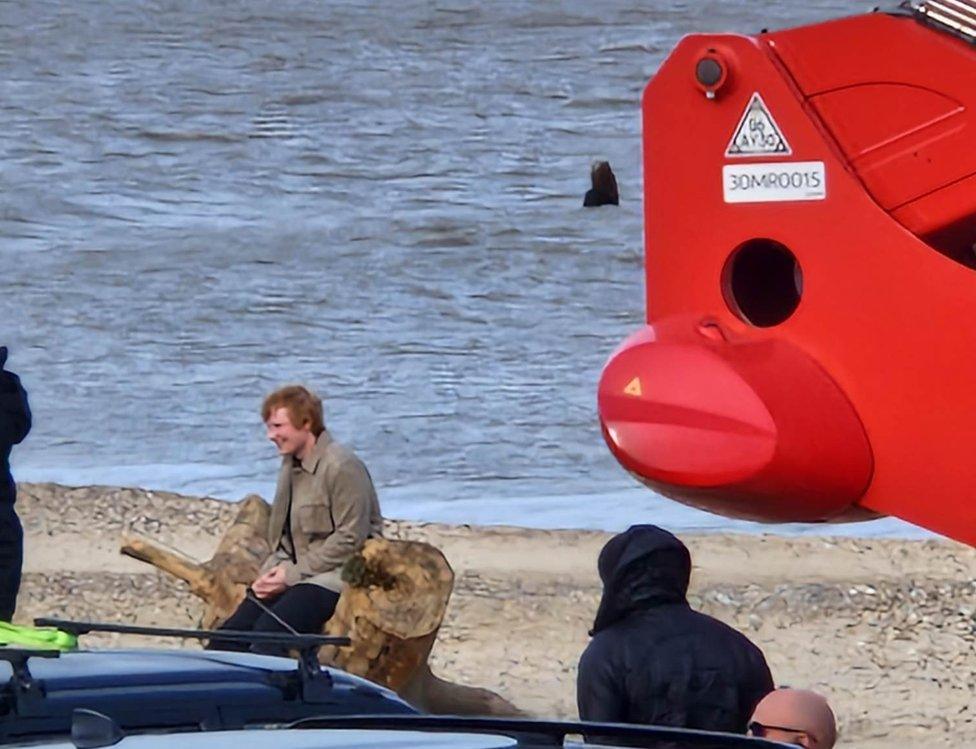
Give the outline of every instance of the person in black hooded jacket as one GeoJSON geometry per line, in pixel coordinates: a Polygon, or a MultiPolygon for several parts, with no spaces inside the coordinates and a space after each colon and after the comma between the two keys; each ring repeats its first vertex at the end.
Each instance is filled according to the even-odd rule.
{"type": "Polygon", "coordinates": [[[654,525],[637,525],[611,539],[599,554],[598,569],[604,588],[589,643],[581,657],[578,670],[577,699],[580,717],[584,720],[645,724],[744,733],[755,705],[775,687],[762,651],[741,633],[715,619],[691,609],[686,599],[691,567],[690,552],[678,538],[654,525]]]}
{"type": "Polygon", "coordinates": [[[10,621],[14,613],[21,577],[23,550],[23,530],[15,510],[16,486],[10,471],[9,458],[12,446],[19,443],[25,438],[31,427],[31,415],[26,393],[17,375],[4,369],[7,356],[7,347],[0,347],[0,621],[10,621]]]}

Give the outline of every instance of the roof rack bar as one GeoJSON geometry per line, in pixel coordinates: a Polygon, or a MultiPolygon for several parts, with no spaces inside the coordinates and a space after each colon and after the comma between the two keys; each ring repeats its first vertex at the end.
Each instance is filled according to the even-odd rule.
{"type": "Polygon", "coordinates": [[[340,647],[350,645],[352,641],[348,637],[320,635],[224,630],[198,630],[152,627],[66,620],[50,618],[38,618],[33,621],[36,626],[54,627],[78,636],[94,632],[114,633],[166,637],[176,637],[203,640],[217,639],[248,644],[264,643],[288,647],[299,651],[297,669],[303,697],[307,702],[329,702],[332,681],[327,671],[321,668],[317,655],[318,648],[325,645],[340,647]]]}
{"type": "Polygon", "coordinates": [[[276,644],[300,649],[330,645],[339,647],[351,645],[351,640],[347,637],[321,635],[227,630],[201,630],[151,627],[94,622],[86,622],[48,618],[35,618],[34,626],[54,627],[77,636],[97,632],[128,634],[165,637],[176,637],[203,640],[219,639],[237,642],[276,644]]]}

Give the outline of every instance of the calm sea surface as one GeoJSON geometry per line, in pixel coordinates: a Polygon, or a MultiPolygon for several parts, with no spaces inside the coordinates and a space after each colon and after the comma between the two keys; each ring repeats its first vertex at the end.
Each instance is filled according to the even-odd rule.
{"type": "MultiPolygon", "coordinates": [[[[0,335],[31,394],[36,428],[13,457],[19,480],[133,485],[234,499],[254,490],[270,496],[277,460],[256,413],[263,395],[283,382],[304,381],[324,394],[332,433],[361,452],[376,479],[388,515],[421,519],[608,528],[644,521],[679,527],[744,527],[660,500],[627,477],[605,449],[595,418],[595,389],[602,364],[615,345],[643,319],[639,95],[664,56],[683,34],[698,30],[753,32],[869,9],[870,4],[836,0],[720,2],[362,2],[47,2],[0,2],[0,335]],[[622,195],[620,209],[580,210],[591,160],[608,158],[617,173],[622,195]]],[[[888,521],[881,532],[903,531],[888,521]]]]}

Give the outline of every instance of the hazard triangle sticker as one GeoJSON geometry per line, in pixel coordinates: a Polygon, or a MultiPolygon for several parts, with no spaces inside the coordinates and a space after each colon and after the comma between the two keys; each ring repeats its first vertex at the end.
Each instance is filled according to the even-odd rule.
{"type": "Polygon", "coordinates": [[[758,156],[767,155],[791,155],[792,151],[781,130],[776,123],[760,95],[757,91],[752,96],[736,128],[726,151],[726,157],[758,156]]]}
{"type": "Polygon", "coordinates": [[[642,397],[642,389],[641,382],[639,377],[634,377],[625,387],[623,391],[625,394],[634,397],[642,397]]]}

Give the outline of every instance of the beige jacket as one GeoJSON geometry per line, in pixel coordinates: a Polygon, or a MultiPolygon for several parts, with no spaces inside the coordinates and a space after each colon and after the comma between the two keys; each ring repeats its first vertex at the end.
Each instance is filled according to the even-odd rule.
{"type": "Polygon", "coordinates": [[[310,453],[301,462],[288,455],[283,459],[269,521],[268,538],[273,553],[262,567],[262,573],[279,564],[285,568],[287,584],[313,583],[340,593],[342,585],[339,573],[344,562],[361,548],[366,538],[382,536],[382,519],[375,489],[367,469],[354,453],[333,440],[324,430],[310,453]],[[289,515],[289,505],[291,538],[285,531],[285,523],[289,515]]]}

